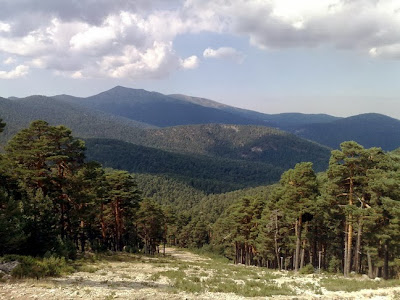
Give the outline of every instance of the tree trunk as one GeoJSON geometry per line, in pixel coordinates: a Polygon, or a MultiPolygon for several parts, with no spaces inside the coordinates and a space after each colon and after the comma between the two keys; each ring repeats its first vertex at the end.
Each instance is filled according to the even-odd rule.
{"type": "Polygon", "coordinates": [[[106,227],[104,219],[104,205],[102,202],[101,204],[100,220],[101,226],[101,232],[102,236],[103,244],[105,244],[106,238],[106,227]]]}
{"type": "Polygon", "coordinates": [[[388,245],[388,241],[385,241],[384,248],[384,258],[383,273],[383,277],[386,281],[389,277],[389,254],[388,245]]]}
{"type": "Polygon", "coordinates": [[[306,243],[304,239],[303,241],[303,246],[301,250],[300,268],[300,269],[304,267],[305,255],[305,245],[306,243]]]}
{"type": "Polygon", "coordinates": [[[300,258],[301,239],[301,228],[302,230],[301,216],[300,218],[296,220],[295,230],[296,238],[296,250],[294,260],[294,268],[296,272],[297,272],[299,268],[300,258]]]}
{"type": "Polygon", "coordinates": [[[85,243],[86,239],[84,229],[85,225],[84,227],[84,222],[82,219],[80,222],[80,237],[81,249],[82,253],[85,252],[85,243]]]}
{"type": "Polygon", "coordinates": [[[276,212],[275,219],[275,231],[274,238],[275,252],[278,268],[280,271],[282,267],[283,266],[281,266],[279,253],[278,242],[278,215],[276,212]]]}
{"type": "Polygon", "coordinates": [[[347,263],[348,263],[347,257],[348,251],[348,221],[346,221],[345,224],[345,234],[344,243],[345,241],[344,250],[343,268],[344,277],[345,276],[346,278],[349,274],[348,273],[347,263]]]}
{"type": "Polygon", "coordinates": [[[358,222],[358,228],[356,245],[355,254],[355,258],[354,262],[355,266],[355,272],[359,274],[361,269],[361,246],[362,228],[363,224],[362,223],[362,217],[358,222]]]}
{"type": "Polygon", "coordinates": [[[61,239],[64,240],[65,240],[65,222],[64,218],[65,212],[64,204],[61,204],[61,219],[60,221],[61,225],[60,223],[61,229],[61,239]]]}
{"type": "Polygon", "coordinates": [[[369,251],[367,251],[367,255],[368,269],[368,276],[370,279],[374,279],[375,278],[374,273],[372,261],[372,259],[369,251]]]}

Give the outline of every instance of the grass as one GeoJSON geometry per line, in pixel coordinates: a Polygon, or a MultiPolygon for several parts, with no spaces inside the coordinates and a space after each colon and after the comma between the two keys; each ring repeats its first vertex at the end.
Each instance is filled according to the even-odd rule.
{"type": "MultiPolygon", "coordinates": [[[[25,257],[17,259],[23,263],[16,269],[14,276],[20,278],[32,277],[39,278],[46,276],[59,276],[66,273],[76,271],[92,273],[103,276],[120,273],[120,269],[124,270],[120,276],[127,281],[135,281],[136,277],[129,272],[135,268],[134,264],[146,264],[151,267],[146,282],[141,277],[140,282],[143,286],[155,288],[163,288],[165,292],[176,293],[186,292],[192,294],[195,299],[198,294],[209,292],[232,293],[242,297],[258,297],[295,296],[303,291],[308,291],[321,296],[324,289],[331,291],[340,291],[351,292],[363,289],[373,289],[400,286],[400,280],[389,280],[385,281],[363,280],[359,278],[346,278],[330,275],[324,275],[316,274],[307,276],[307,280],[303,280],[304,276],[298,273],[290,272],[281,273],[263,268],[238,265],[227,263],[225,259],[220,256],[207,255],[209,259],[190,261],[182,261],[174,257],[164,256],[157,256],[149,260],[148,256],[124,253],[119,253],[112,255],[106,254],[86,257],[72,262],[53,257],[41,259],[25,257]],[[285,277],[282,284],[277,283],[281,275],[285,277]]],[[[105,280],[100,283],[111,288],[117,287],[127,283],[117,283],[111,280],[105,280]]],[[[304,273],[313,273],[313,269],[309,266],[304,273]]],[[[74,280],[78,285],[84,279],[80,277],[74,280]]],[[[112,299],[116,294],[107,294],[108,299],[112,299]]],[[[91,290],[82,290],[83,294],[89,294],[91,290]]],[[[6,257],[2,260],[12,260],[13,257],[6,257]]]]}
{"type": "Polygon", "coordinates": [[[81,272],[94,273],[99,270],[99,269],[100,268],[89,265],[81,265],[76,268],[77,271],[81,272]]]}
{"type": "Polygon", "coordinates": [[[278,295],[295,295],[295,292],[286,285],[279,286],[271,280],[277,277],[270,271],[260,268],[240,266],[227,263],[224,259],[217,257],[207,261],[185,262],[173,260],[169,262],[164,262],[164,267],[172,268],[169,270],[161,271],[152,275],[150,279],[155,281],[162,277],[166,277],[170,282],[172,293],[185,292],[196,294],[207,292],[232,293],[246,297],[268,297],[278,295]]]}
{"type": "Polygon", "coordinates": [[[395,279],[391,280],[382,280],[378,281],[372,280],[363,280],[344,278],[322,278],[320,282],[321,287],[323,287],[330,291],[340,291],[351,292],[358,291],[364,289],[373,289],[393,287],[400,287],[400,280],[395,279]]]}
{"type": "Polygon", "coordinates": [[[21,263],[18,266],[12,270],[11,275],[15,278],[35,278],[37,279],[45,277],[58,277],[65,274],[72,273],[75,269],[69,265],[64,258],[53,257],[43,258],[35,258],[30,256],[8,255],[1,258],[1,262],[17,261],[21,263]]]}

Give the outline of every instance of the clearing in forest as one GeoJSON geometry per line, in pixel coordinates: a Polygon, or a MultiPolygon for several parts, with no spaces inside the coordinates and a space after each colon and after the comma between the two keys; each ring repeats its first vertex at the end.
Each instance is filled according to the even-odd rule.
{"type": "Polygon", "coordinates": [[[249,297],[253,299],[264,299],[268,297],[276,299],[400,299],[400,281],[396,280],[383,281],[371,280],[361,276],[349,279],[345,279],[341,276],[318,274],[300,275],[290,272],[282,272],[270,270],[263,268],[235,265],[221,258],[211,258],[175,248],[167,248],[166,256],[158,256],[154,257],[124,253],[101,257],[101,259],[86,263],[80,267],[78,272],[58,278],[15,280],[0,283],[0,299],[134,299],[241,299],[249,297]]]}

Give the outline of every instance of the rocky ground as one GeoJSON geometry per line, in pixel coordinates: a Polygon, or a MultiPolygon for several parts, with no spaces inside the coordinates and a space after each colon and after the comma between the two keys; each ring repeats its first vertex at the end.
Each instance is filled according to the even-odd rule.
{"type": "MultiPolygon", "coordinates": [[[[128,254],[121,254],[110,259],[104,259],[87,265],[78,272],[59,278],[50,278],[38,280],[13,280],[0,283],[0,299],[127,299],[243,299],[247,293],[252,296],[252,289],[260,290],[260,283],[272,284],[277,288],[265,293],[274,299],[400,299],[400,286],[370,289],[361,289],[357,291],[349,292],[324,288],[322,275],[295,275],[289,272],[270,272],[254,267],[237,266],[219,263],[208,258],[172,248],[167,248],[167,257],[147,257],[128,254]],[[247,290],[227,286],[233,283],[239,286],[250,285],[247,290]],[[280,295],[284,293],[290,289],[289,295],[280,295]],[[213,289],[214,282],[218,287],[213,289]]],[[[365,278],[359,278],[354,280],[365,280],[367,288],[370,280],[365,278]]],[[[264,299],[269,297],[259,297],[260,292],[252,299],[264,299]]]]}

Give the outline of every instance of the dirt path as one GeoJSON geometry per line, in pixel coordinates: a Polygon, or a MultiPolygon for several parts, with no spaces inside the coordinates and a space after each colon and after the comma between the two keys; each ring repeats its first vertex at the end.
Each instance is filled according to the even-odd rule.
{"type": "MultiPolygon", "coordinates": [[[[137,256],[130,254],[120,254],[114,258],[108,259],[89,265],[85,265],[81,271],[61,278],[51,278],[39,280],[17,280],[0,284],[0,299],[16,299],[20,300],[33,299],[128,299],[216,299],[220,300],[241,299],[245,298],[231,292],[210,292],[206,289],[199,292],[191,291],[183,291],[174,287],[174,280],[168,277],[168,272],[183,272],[184,277],[198,278],[196,282],[203,282],[216,276],[231,272],[226,278],[247,272],[243,280],[235,280],[239,285],[250,280],[258,281],[266,276],[266,271],[260,268],[228,265],[220,265],[220,271],[211,270],[217,263],[210,259],[183,250],[172,248],[166,248],[167,257],[151,257],[137,256]]],[[[303,276],[293,276],[293,274],[277,272],[271,273],[275,277],[269,281],[278,286],[287,286],[296,291],[297,296],[275,296],[274,299],[370,299],[378,300],[389,299],[400,299],[400,287],[371,290],[365,290],[349,293],[340,291],[336,292],[328,291],[319,285],[320,278],[311,275],[303,276]]],[[[251,299],[267,299],[264,297],[255,297],[251,299]]]]}
{"type": "Polygon", "coordinates": [[[203,257],[181,249],[173,248],[168,248],[167,246],[166,251],[166,255],[168,255],[182,261],[192,262],[207,261],[211,261],[211,259],[209,258],[203,257]]]}

